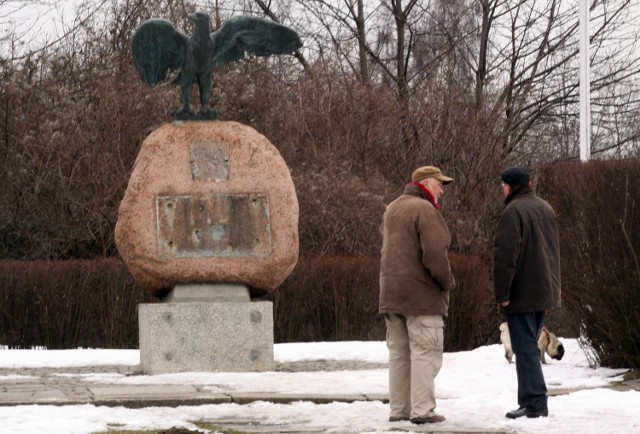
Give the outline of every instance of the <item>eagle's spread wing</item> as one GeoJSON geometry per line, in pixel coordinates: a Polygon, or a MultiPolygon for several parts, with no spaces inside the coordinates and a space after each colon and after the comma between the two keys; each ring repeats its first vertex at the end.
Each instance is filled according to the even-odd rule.
{"type": "Polygon", "coordinates": [[[237,16],[229,19],[215,32],[210,35],[214,43],[213,62],[216,66],[222,66],[243,59],[246,52],[259,56],[267,56],[275,54],[289,54],[300,48],[302,44],[296,32],[285,26],[260,18],[245,16],[237,16]]]}
{"type": "Polygon", "coordinates": [[[168,71],[182,68],[185,60],[188,41],[188,37],[175,29],[171,22],[163,19],[151,19],[144,22],[135,32],[132,39],[132,51],[135,64],[142,81],[153,86],[166,79],[168,71]]]}

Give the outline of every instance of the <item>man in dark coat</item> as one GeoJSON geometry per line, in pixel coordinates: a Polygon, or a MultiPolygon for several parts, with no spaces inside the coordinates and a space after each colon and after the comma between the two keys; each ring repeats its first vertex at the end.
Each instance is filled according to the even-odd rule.
{"type": "Polygon", "coordinates": [[[435,413],[435,399],[434,380],[442,365],[443,351],[443,317],[447,317],[449,302],[449,292],[455,285],[448,258],[448,250],[451,240],[450,232],[439,210],[438,198],[444,193],[443,186],[454,180],[444,175],[437,167],[425,166],[415,170],[412,175],[412,183],[406,186],[402,195],[389,204],[384,214],[381,228],[383,236],[381,255],[379,313],[384,314],[387,328],[387,344],[389,351],[389,392],[391,412],[389,421],[409,420],[416,424],[444,422],[445,417],[435,413]]]}
{"type": "Polygon", "coordinates": [[[505,205],[498,222],[494,247],[494,284],[495,298],[506,314],[513,350],[516,357],[516,368],[518,383],[518,409],[507,413],[505,417],[514,419],[524,416],[532,418],[548,416],[547,391],[540,361],[537,338],[544,324],[545,313],[560,307],[560,261],[558,223],[556,215],[551,206],[532,191],[528,170],[512,166],[500,174],[505,205]]]}

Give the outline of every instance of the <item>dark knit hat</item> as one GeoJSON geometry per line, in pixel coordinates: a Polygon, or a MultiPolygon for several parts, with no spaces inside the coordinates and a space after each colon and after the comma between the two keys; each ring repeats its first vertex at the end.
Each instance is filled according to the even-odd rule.
{"type": "Polygon", "coordinates": [[[510,167],[500,173],[500,177],[503,182],[512,186],[519,186],[528,185],[530,180],[530,174],[526,169],[518,167],[510,167]]]}

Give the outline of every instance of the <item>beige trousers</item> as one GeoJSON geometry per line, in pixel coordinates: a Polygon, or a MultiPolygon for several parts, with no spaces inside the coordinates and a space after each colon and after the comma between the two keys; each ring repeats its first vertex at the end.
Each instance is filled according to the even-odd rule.
{"type": "Polygon", "coordinates": [[[420,418],[433,416],[436,406],[434,380],[442,365],[443,353],[443,319],[440,315],[417,316],[406,316],[387,313],[385,317],[387,331],[386,340],[389,351],[389,392],[391,412],[389,417],[406,418],[420,418]]]}

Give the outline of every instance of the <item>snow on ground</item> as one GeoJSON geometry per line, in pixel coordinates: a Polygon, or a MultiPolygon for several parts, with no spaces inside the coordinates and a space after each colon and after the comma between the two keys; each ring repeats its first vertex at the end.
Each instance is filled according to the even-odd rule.
{"type": "MultiPolygon", "coordinates": [[[[523,433],[640,433],[640,391],[616,391],[603,387],[621,380],[624,371],[605,368],[591,369],[584,354],[576,340],[563,339],[566,352],[562,361],[551,360],[543,368],[549,391],[581,389],[570,393],[549,398],[550,416],[546,418],[509,420],[504,417],[505,412],[517,407],[515,365],[506,363],[501,345],[484,346],[471,351],[445,354],[443,367],[436,381],[437,411],[448,418],[438,428],[452,431],[478,429],[523,433]]],[[[371,402],[316,404],[308,402],[298,402],[286,405],[257,402],[247,405],[226,404],[171,408],[155,407],[136,409],[97,407],[91,405],[71,406],[24,406],[0,408],[0,433],[27,433],[60,432],[71,434],[85,434],[107,429],[110,424],[118,424],[118,429],[165,429],[175,426],[196,429],[189,421],[225,418],[254,419],[267,424],[302,424],[310,428],[323,427],[329,432],[386,433],[399,426],[412,427],[408,422],[388,423],[388,405],[375,401],[371,402]]],[[[198,384],[213,392],[277,392],[317,394],[366,394],[388,393],[387,369],[320,372],[209,373],[190,373],[128,376],[115,373],[86,374],[82,377],[87,381],[108,384],[198,384]]],[[[81,350],[0,350],[0,367],[64,367],[102,365],[139,365],[138,350],[81,350]]],[[[313,343],[275,344],[274,351],[276,362],[327,360],[358,360],[376,363],[386,363],[387,350],[384,342],[313,343]]]]}

